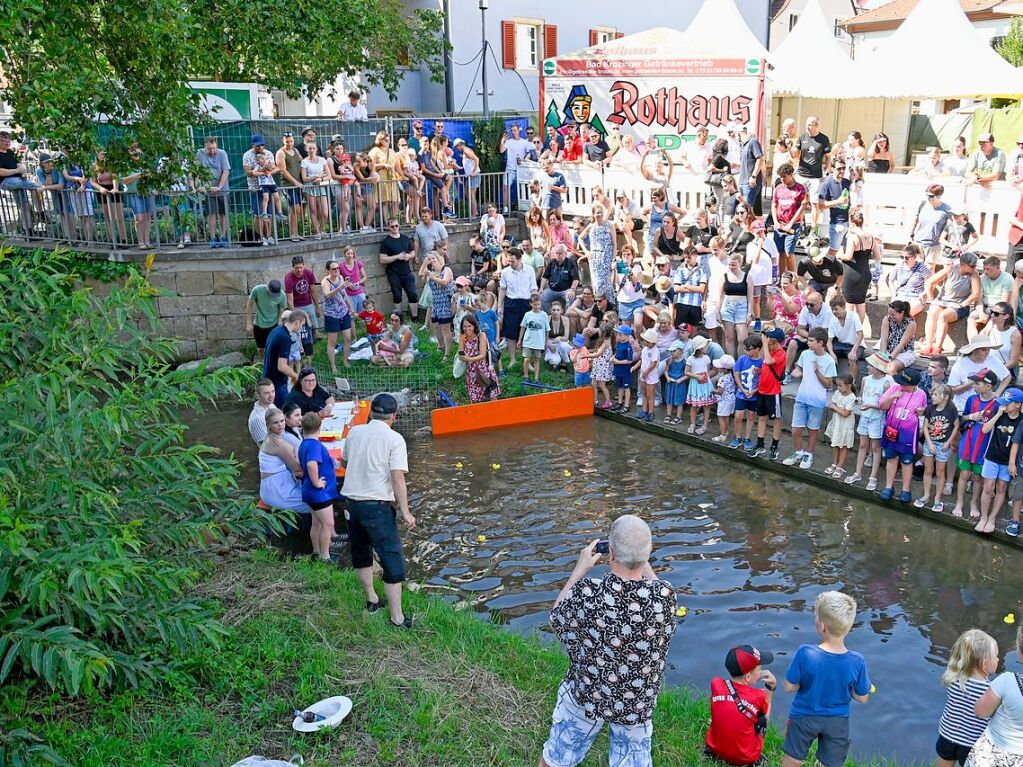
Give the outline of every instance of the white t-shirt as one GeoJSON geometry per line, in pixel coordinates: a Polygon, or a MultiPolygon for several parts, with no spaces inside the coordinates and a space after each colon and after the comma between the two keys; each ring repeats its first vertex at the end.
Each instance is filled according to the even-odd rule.
{"type": "Polygon", "coordinates": [[[532,143],[528,140],[520,137],[520,139],[508,138],[505,143],[506,170],[511,170],[515,169],[533,147],[532,143]]]}
{"type": "Polygon", "coordinates": [[[773,265],[777,262],[778,256],[777,248],[773,238],[769,237],[761,243],[755,239],[747,245],[746,254],[746,260],[750,267],[749,276],[754,286],[764,286],[773,283],[773,265]]]}
{"type": "Polygon", "coordinates": [[[357,103],[354,107],[350,102],[343,104],[340,110],[345,121],[363,121],[368,120],[368,115],[367,108],[362,104],[357,103]]]}
{"type": "Polygon", "coordinates": [[[1003,672],[992,681],[990,688],[1002,701],[999,707],[989,721],[987,732],[992,743],[998,748],[1017,754],[1023,754],[1023,695],[1012,672],[1003,672]]]}
{"type": "Polygon", "coordinates": [[[806,327],[808,330],[818,328],[829,328],[831,321],[834,317],[829,307],[825,305],[821,307],[818,314],[812,313],[808,306],[804,306],[800,311],[797,318],[797,325],[800,327],[806,327]]]}
{"type": "Polygon", "coordinates": [[[265,422],[265,418],[268,408],[263,406],[258,401],[253,404],[252,410],[248,419],[248,427],[252,438],[258,446],[267,438],[268,430],[265,422]]]}
{"type": "Polygon", "coordinates": [[[707,296],[708,302],[718,304],[718,293],[722,288],[724,277],[728,268],[726,264],[712,254],[708,257],[707,262],[709,272],[707,296]]]}
{"type": "Polygon", "coordinates": [[[482,234],[487,227],[488,220],[493,218],[495,231],[504,231],[506,226],[505,218],[502,214],[498,213],[492,218],[489,213],[482,216],[479,223],[479,230],[482,234]]]}
{"type": "Polygon", "coordinates": [[[327,167],[325,158],[319,157],[314,161],[307,157],[301,161],[301,167],[312,180],[327,176],[327,167]]]}
{"type": "Polygon", "coordinates": [[[837,373],[836,364],[833,358],[826,353],[818,356],[812,350],[806,349],[799,357],[797,363],[802,370],[802,375],[796,396],[796,401],[815,407],[825,407],[827,403],[827,391],[821,383],[816,374],[818,368],[824,377],[833,378],[837,373]]]}
{"type": "Polygon", "coordinates": [[[706,143],[702,146],[695,143],[687,145],[685,150],[686,158],[693,171],[697,173],[704,173],[708,170],[712,153],[712,147],[710,143],[706,143]]]}
{"type": "Polygon", "coordinates": [[[829,333],[832,337],[834,341],[849,344],[855,344],[857,335],[862,329],[862,323],[858,315],[855,311],[847,311],[845,323],[840,323],[837,317],[832,314],[831,320],[828,326],[829,333]]]}
{"type": "MultiPolygon", "coordinates": [[[[952,367],[949,374],[948,383],[951,387],[959,386],[967,382],[972,375],[984,369],[989,369],[995,373],[1001,382],[1010,374],[994,349],[983,363],[974,362],[967,356],[961,357],[952,367]]],[[[962,392],[954,396],[953,401],[958,411],[962,413],[967,400],[973,393],[972,388],[968,388],[962,392]]]]}
{"type": "Polygon", "coordinates": [[[352,427],[342,452],[347,462],[342,494],[352,500],[395,501],[390,472],[394,470],[408,471],[407,449],[404,438],[382,421],[372,420],[366,424],[352,427]]]}

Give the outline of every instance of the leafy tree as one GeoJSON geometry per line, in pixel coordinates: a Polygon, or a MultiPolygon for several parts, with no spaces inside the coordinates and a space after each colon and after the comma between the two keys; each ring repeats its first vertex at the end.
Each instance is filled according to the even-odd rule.
{"type": "Polygon", "coordinates": [[[1003,40],[996,47],[997,52],[1011,64],[1017,67],[1023,66],[1023,19],[1016,17],[1011,20],[1009,29],[1003,40]]]}
{"type": "Polygon", "coordinates": [[[72,260],[59,253],[12,254],[0,252],[0,347],[0,406],[7,422],[0,432],[0,689],[14,678],[32,679],[71,694],[111,687],[130,687],[168,671],[180,651],[195,643],[216,644],[222,632],[205,603],[189,594],[199,575],[195,564],[202,549],[228,535],[250,535],[281,528],[280,521],[237,494],[235,463],[206,446],[186,444],[181,414],[228,392],[239,393],[246,376],[238,371],[172,370],[174,342],[155,337],[154,291],[137,271],[102,298],[80,283],[72,260]]]}
{"type": "MultiPolygon", "coordinates": [[[[382,86],[392,96],[398,89],[403,61],[425,64],[436,80],[443,72],[440,13],[423,10],[406,11],[401,0],[313,0],[297,5],[289,0],[166,0],[134,3],[121,0],[21,0],[0,13],[0,61],[6,81],[0,96],[12,106],[15,120],[31,138],[47,138],[73,158],[82,162],[97,150],[96,119],[124,129],[124,145],[137,141],[145,158],[170,157],[179,160],[192,154],[186,128],[203,123],[199,97],[187,87],[188,80],[207,79],[261,83],[269,88],[285,90],[292,97],[329,88],[340,74],[362,74],[365,83],[382,86]]],[[[112,169],[123,170],[133,166],[121,144],[108,153],[112,169]]]]}

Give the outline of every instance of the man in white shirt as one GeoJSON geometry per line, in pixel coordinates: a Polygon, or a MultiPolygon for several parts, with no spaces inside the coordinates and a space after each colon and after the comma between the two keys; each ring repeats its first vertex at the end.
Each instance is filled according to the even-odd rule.
{"type": "MultiPolygon", "coordinates": [[[[833,316],[831,310],[824,304],[824,300],[821,294],[817,292],[810,292],[806,298],[806,303],[799,313],[797,320],[797,332],[787,348],[787,363],[786,372],[790,373],[798,356],[808,349],[807,339],[810,330],[816,328],[829,329],[833,316]]],[[[829,344],[825,344],[826,349],[829,344]]],[[[786,374],[786,379],[790,378],[786,374]]]]}
{"type": "Polygon", "coordinates": [[[530,141],[520,136],[520,127],[516,122],[510,125],[511,138],[506,131],[502,136],[499,148],[500,153],[505,154],[505,170],[503,187],[504,213],[508,213],[511,202],[510,189],[516,184],[518,166],[525,158],[527,154],[534,147],[530,141]]]}
{"type": "Polygon", "coordinates": [[[375,590],[373,579],[373,556],[374,550],[380,560],[385,593],[392,626],[412,629],[412,617],[404,614],[402,607],[402,583],[405,579],[405,564],[396,519],[396,505],[410,531],[415,527],[416,521],[409,509],[406,476],[408,469],[407,448],[403,437],[392,429],[397,411],[397,402],[391,394],[382,393],[373,398],[369,422],[352,428],[347,438],[341,464],[346,470],[341,494],[347,501],[345,510],[353,566],[367,597],[366,609],[372,613],[384,607],[375,590]]]}
{"type": "Polygon", "coordinates": [[[368,121],[368,112],[366,106],[359,103],[360,95],[358,91],[354,90],[348,93],[349,102],[341,106],[336,117],[340,121],[368,121]]]}
{"type": "Polygon", "coordinates": [[[709,131],[707,127],[700,127],[697,131],[696,143],[687,144],[685,150],[685,164],[691,172],[702,175],[707,172],[712,154],[712,147],[708,142],[709,131]]]}
{"type": "Polygon", "coordinates": [[[524,316],[530,310],[530,297],[537,289],[535,270],[522,260],[523,252],[516,247],[508,250],[508,267],[501,271],[498,304],[498,314],[501,319],[501,334],[507,341],[510,368],[514,368],[516,361],[516,351],[520,327],[524,316]]]}
{"type": "Polygon", "coordinates": [[[991,354],[992,350],[999,346],[998,342],[986,336],[978,336],[971,342],[959,348],[960,356],[949,372],[948,383],[953,393],[953,403],[961,414],[968,398],[973,392],[973,382],[970,377],[990,372],[998,379],[998,383],[992,385],[996,396],[1000,396],[1012,378],[998,354],[991,354]]]}
{"type": "Polygon", "coordinates": [[[863,329],[861,320],[855,311],[848,311],[847,303],[844,297],[840,293],[831,298],[830,305],[833,316],[828,327],[829,333],[828,352],[837,361],[844,356],[849,360],[850,372],[855,378],[857,370],[857,363],[863,343],[863,329]]]}
{"type": "Polygon", "coordinates": [[[255,391],[257,399],[253,406],[248,419],[248,427],[251,437],[259,447],[266,438],[268,433],[265,419],[267,411],[274,404],[275,394],[275,386],[269,378],[261,378],[256,382],[255,391]]]}

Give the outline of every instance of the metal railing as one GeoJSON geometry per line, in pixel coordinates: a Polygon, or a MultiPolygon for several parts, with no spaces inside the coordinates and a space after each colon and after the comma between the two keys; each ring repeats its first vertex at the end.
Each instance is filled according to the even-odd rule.
{"type": "Polygon", "coordinates": [[[6,239],[50,245],[65,244],[93,249],[123,250],[196,246],[221,247],[272,245],[290,240],[338,238],[385,230],[388,219],[395,217],[406,227],[418,222],[420,206],[430,207],[436,219],[443,222],[478,222],[489,201],[497,203],[503,196],[504,173],[469,175],[450,174],[435,182],[425,178],[418,180],[309,184],[302,187],[268,187],[231,190],[216,194],[184,188],[160,193],[141,193],[93,188],[53,190],[30,189],[20,190],[0,189],[0,235],[6,239]]]}

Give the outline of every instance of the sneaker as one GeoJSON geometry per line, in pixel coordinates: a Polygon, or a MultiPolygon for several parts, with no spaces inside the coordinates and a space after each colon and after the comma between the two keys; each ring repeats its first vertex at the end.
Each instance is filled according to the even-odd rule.
{"type": "Polygon", "coordinates": [[[371,613],[374,613],[386,607],[386,603],[383,599],[378,599],[376,603],[367,601],[366,604],[366,610],[371,613]]]}
{"type": "Polygon", "coordinates": [[[915,508],[924,508],[928,503],[928,499],[924,498],[919,498],[912,502],[915,508]]]}
{"type": "Polygon", "coordinates": [[[755,458],[763,456],[768,452],[766,446],[761,445],[753,447],[748,453],[749,457],[755,458]]]}
{"type": "Polygon", "coordinates": [[[276,246],[278,243],[277,239],[273,237],[268,238],[268,241],[271,246],[276,246]]]}
{"type": "Polygon", "coordinates": [[[727,446],[732,449],[737,449],[744,443],[738,438],[734,438],[727,446]]]}
{"type": "Polygon", "coordinates": [[[872,452],[867,455],[864,465],[865,468],[871,468],[873,464],[873,454],[872,452]]]}
{"type": "Polygon", "coordinates": [[[229,239],[225,236],[221,236],[219,239],[221,249],[222,248],[228,248],[231,244],[229,239]]]}
{"type": "Polygon", "coordinates": [[[813,455],[810,453],[804,453],[801,462],[800,460],[799,468],[803,470],[808,470],[812,467],[813,461],[813,455]]]}
{"type": "Polygon", "coordinates": [[[1006,534],[1011,537],[1018,537],[1020,530],[1020,522],[1016,521],[1010,521],[1006,528],[1006,534]]]}
{"type": "Polygon", "coordinates": [[[769,459],[773,461],[778,460],[779,456],[779,448],[776,446],[770,449],[769,455],[769,459]]]}
{"type": "Polygon", "coordinates": [[[910,491],[906,490],[900,492],[898,500],[902,503],[909,503],[912,499],[912,495],[910,491]]]}
{"type": "Polygon", "coordinates": [[[752,328],[754,332],[760,332],[762,328],[762,323],[760,319],[756,319],[753,324],[753,328],[752,328]]]}
{"type": "Polygon", "coordinates": [[[261,245],[264,247],[270,246],[269,245],[268,239],[264,237],[261,241],[261,245]]]}
{"type": "Polygon", "coordinates": [[[804,454],[800,451],[796,451],[785,459],[784,458],[783,465],[790,466],[794,465],[800,462],[804,454]]]}
{"type": "Polygon", "coordinates": [[[880,499],[884,501],[890,501],[894,496],[894,488],[886,487],[881,491],[880,495],[880,499]]]}
{"type": "Polygon", "coordinates": [[[185,244],[183,240],[182,240],[177,243],[177,249],[183,249],[185,246],[185,244]]]}
{"type": "Polygon", "coordinates": [[[192,244],[192,241],[190,233],[185,233],[183,240],[184,246],[188,246],[192,244]]]}
{"type": "Polygon", "coordinates": [[[786,374],[783,379],[782,382],[782,386],[791,384],[793,380],[791,374],[786,374]]]}
{"type": "Polygon", "coordinates": [[[754,442],[750,439],[746,439],[743,444],[743,449],[748,452],[752,451],[754,448],[754,442]]]}
{"type": "Polygon", "coordinates": [[[946,482],[943,487],[942,494],[944,496],[948,496],[952,494],[953,490],[953,482],[946,482]]]}
{"type": "Polygon", "coordinates": [[[221,247],[220,241],[216,238],[210,238],[208,245],[210,249],[215,249],[221,247]]]}
{"type": "Polygon", "coordinates": [[[406,616],[402,623],[395,623],[389,619],[388,622],[392,627],[396,628],[413,629],[413,620],[412,616],[406,616]]]}

